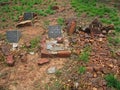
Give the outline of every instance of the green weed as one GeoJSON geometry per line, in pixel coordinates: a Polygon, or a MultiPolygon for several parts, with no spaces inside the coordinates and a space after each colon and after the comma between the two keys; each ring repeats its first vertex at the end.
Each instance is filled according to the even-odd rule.
{"type": "Polygon", "coordinates": [[[39,42],[40,44],[40,37],[36,37],[38,38],[35,38],[30,41],[31,47],[32,48],[38,47],[37,46],[39,42]]]}
{"type": "Polygon", "coordinates": [[[115,46],[120,44],[120,38],[118,37],[108,37],[108,39],[109,43],[114,44],[112,45],[116,45],[115,46]]]}
{"type": "Polygon", "coordinates": [[[64,19],[60,17],[57,19],[57,23],[60,25],[63,25],[64,23],[64,19]]]}
{"type": "Polygon", "coordinates": [[[1,18],[1,21],[4,22],[6,21],[6,18],[1,18]]]}
{"type": "Polygon", "coordinates": [[[78,73],[80,74],[84,74],[86,70],[86,67],[82,66],[80,68],[79,66],[78,73]]]}
{"type": "Polygon", "coordinates": [[[87,62],[89,59],[90,54],[91,50],[91,47],[90,46],[86,46],[83,50],[79,56],[79,60],[81,60],[85,62],[87,62]]]}
{"type": "Polygon", "coordinates": [[[107,86],[109,87],[113,87],[117,89],[118,90],[120,90],[120,81],[118,81],[118,80],[114,75],[110,74],[105,76],[105,80],[107,81],[107,86]]]}
{"type": "Polygon", "coordinates": [[[114,24],[116,28],[116,31],[120,31],[118,28],[118,27],[120,24],[120,17],[118,13],[118,10],[116,8],[112,7],[111,8],[106,5],[107,4],[102,3],[97,0],[71,0],[71,4],[72,6],[78,14],[79,17],[81,14],[86,12],[89,18],[90,17],[97,17],[95,16],[99,17],[102,22],[106,24],[114,24]]]}
{"type": "Polygon", "coordinates": [[[62,73],[60,70],[57,70],[55,73],[55,75],[59,77],[62,73]]]}

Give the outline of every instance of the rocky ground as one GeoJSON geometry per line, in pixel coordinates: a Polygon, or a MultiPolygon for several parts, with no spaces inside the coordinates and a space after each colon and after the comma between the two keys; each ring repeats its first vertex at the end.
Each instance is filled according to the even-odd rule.
{"type": "MultiPolygon", "coordinates": [[[[37,51],[35,48],[35,54],[31,55],[31,54],[27,52],[26,48],[21,47],[25,45],[29,47],[29,43],[33,38],[40,37],[45,34],[47,34],[46,31],[47,30],[45,21],[49,20],[49,25],[53,25],[57,24],[57,20],[60,16],[66,20],[70,20],[70,18],[76,20],[78,28],[80,26],[81,26],[85,27],[91,23],[92,22],[91,18],[87,18],[85,14],[83,13],[80,18],[79,16],[78,18],[76,14],[70,5],[69,0],[55,0],[58,4],[59,9],[57,9],[55,14],[44,17],[40,16],[39,19],[35,19],[35,21],[32,26],[23,27],[21,28],[16,28],[21,31],[22,35],[22,36],[19,42],[19,47],[17,50],[9,52],[14,56],[15,62],[14,67],[10,67],[3,61],[7,59],[4,56],[8,50],[3,51],[2,48],[10,49],[8,48],[12,45],[5,43],[4,37],[0,42],[1,49],[0,54],[1,55],[0,62],[0,90],[112,90],[114,89],[108,87],[104,78],[105,76],[106,75],[110,73],[115,74],[119,79],[120,75],[120,61],[119,59],[120,55],[118,51],[114,58],[112,51],[111,53],[111,48],[107,39],[107,35],[103,35],[99,34],[98,36],[92,37],[90,33],[85,32],[78,29],[75,33],[69,36],[70,46],[72,52],[71,57],[67,58],[47,58],[50,62],[43,65],[38,65],[38,61],[42,58],[40,56],[41,52],[41,48],[37,47],[37,51]],[[89,53],[87,61],[81,60],[80,59],[80,53],[84,53],[84,52],[85,47],[89,53]],[[86,67],[86,71],[83,73],[79,73],[79,67],[81,66],[86,67]],[[5,47],[5,45],[8,45],[9,47],[5,47]],[[23,55],[23,59],[21,58],[23,55]]],[[[64,24],[62,28],[66,31],[66,24],[64,24]]],[[[1,34],[5,34],[5,30],[1,30],[3,31],[0,31],[1,34]]],[[[17,29],[12,27],[11,26],[10,30],[15,29],[17,29]]],[[[42,43],[39,42],[38,47],[42,43]]],[[[110,33],[108,33],[108,35],[113,35],[110,33]]]]}

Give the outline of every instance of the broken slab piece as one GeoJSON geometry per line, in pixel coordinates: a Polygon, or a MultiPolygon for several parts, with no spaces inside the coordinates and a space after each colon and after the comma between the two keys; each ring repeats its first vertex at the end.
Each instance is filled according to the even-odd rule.
{"type": "Polygon", "coordinates": [[[48,63],[49,63],[49,59],[45,58],[40,58],[38,61],[38,65],[42,65],[48,63]]]}
{"type": "Polygon", "coordinates": [[[23,21],[17,24],[16,27],[21,27],[28,26],[32,26],[32,20],[25,20],[27,21],[23,21]]]}
{"type": "Polygon", "coordinates": [[[15,31],[7,31],[6,34],[7,39],[9,43],[18,43],[19,40],[21,36],[21,32],[17,30],[13,30],[15,31]]]}
{"type": "Polygon", "coordinates": [[[56,71],[56,67],[54,66],[49,68],[48,67],[47,73],[50,74],[54,74],[56,71]]]}

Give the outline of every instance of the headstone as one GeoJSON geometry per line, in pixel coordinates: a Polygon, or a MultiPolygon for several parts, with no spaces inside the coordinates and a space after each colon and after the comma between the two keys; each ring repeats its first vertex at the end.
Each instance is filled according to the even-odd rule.
{"type": "Polygon", "coordinates": [[[8,42],[13,43],[18,43],[19,39],[20,39],[21,33],[20,31],[15,30],[13,31],[7,31],[6,34],[8,42]]]}
{"type": "Polygon", "coordinates": [[[24,20],[31,20],[33,17],[33,13],[31,12],[27,12],[25,13],[24,14],[24,20]]]}
{"type": "Polygon", "coordinates": [[[63,36],[62,35],[61,30],[61,26],[60,25],[56,25],[54,26],[49,26],[48,29],[48,34],[49,38],[55,38],[63,36]]]}

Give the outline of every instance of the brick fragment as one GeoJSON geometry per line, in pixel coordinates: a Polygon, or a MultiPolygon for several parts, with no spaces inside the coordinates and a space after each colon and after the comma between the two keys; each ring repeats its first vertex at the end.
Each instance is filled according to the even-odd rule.
{"type": "Polygon", "coordinates": [[[14,62],[13,55],[8,55],[6,61],[6,62],[9,66],[13,66],[14,64],[14,62]]]}
{"type": "Polygon", "coordinates": [[[49,59],[45,58],[40,58],[38,61],[38,65],[42,65],[48,63],[49,63],[49,59]]]}
{"type": "Polygon", "coordinates": [[[71,51],[58,51],[57,56],[60,57],[70,57],[71,53],[71,51]]]}

